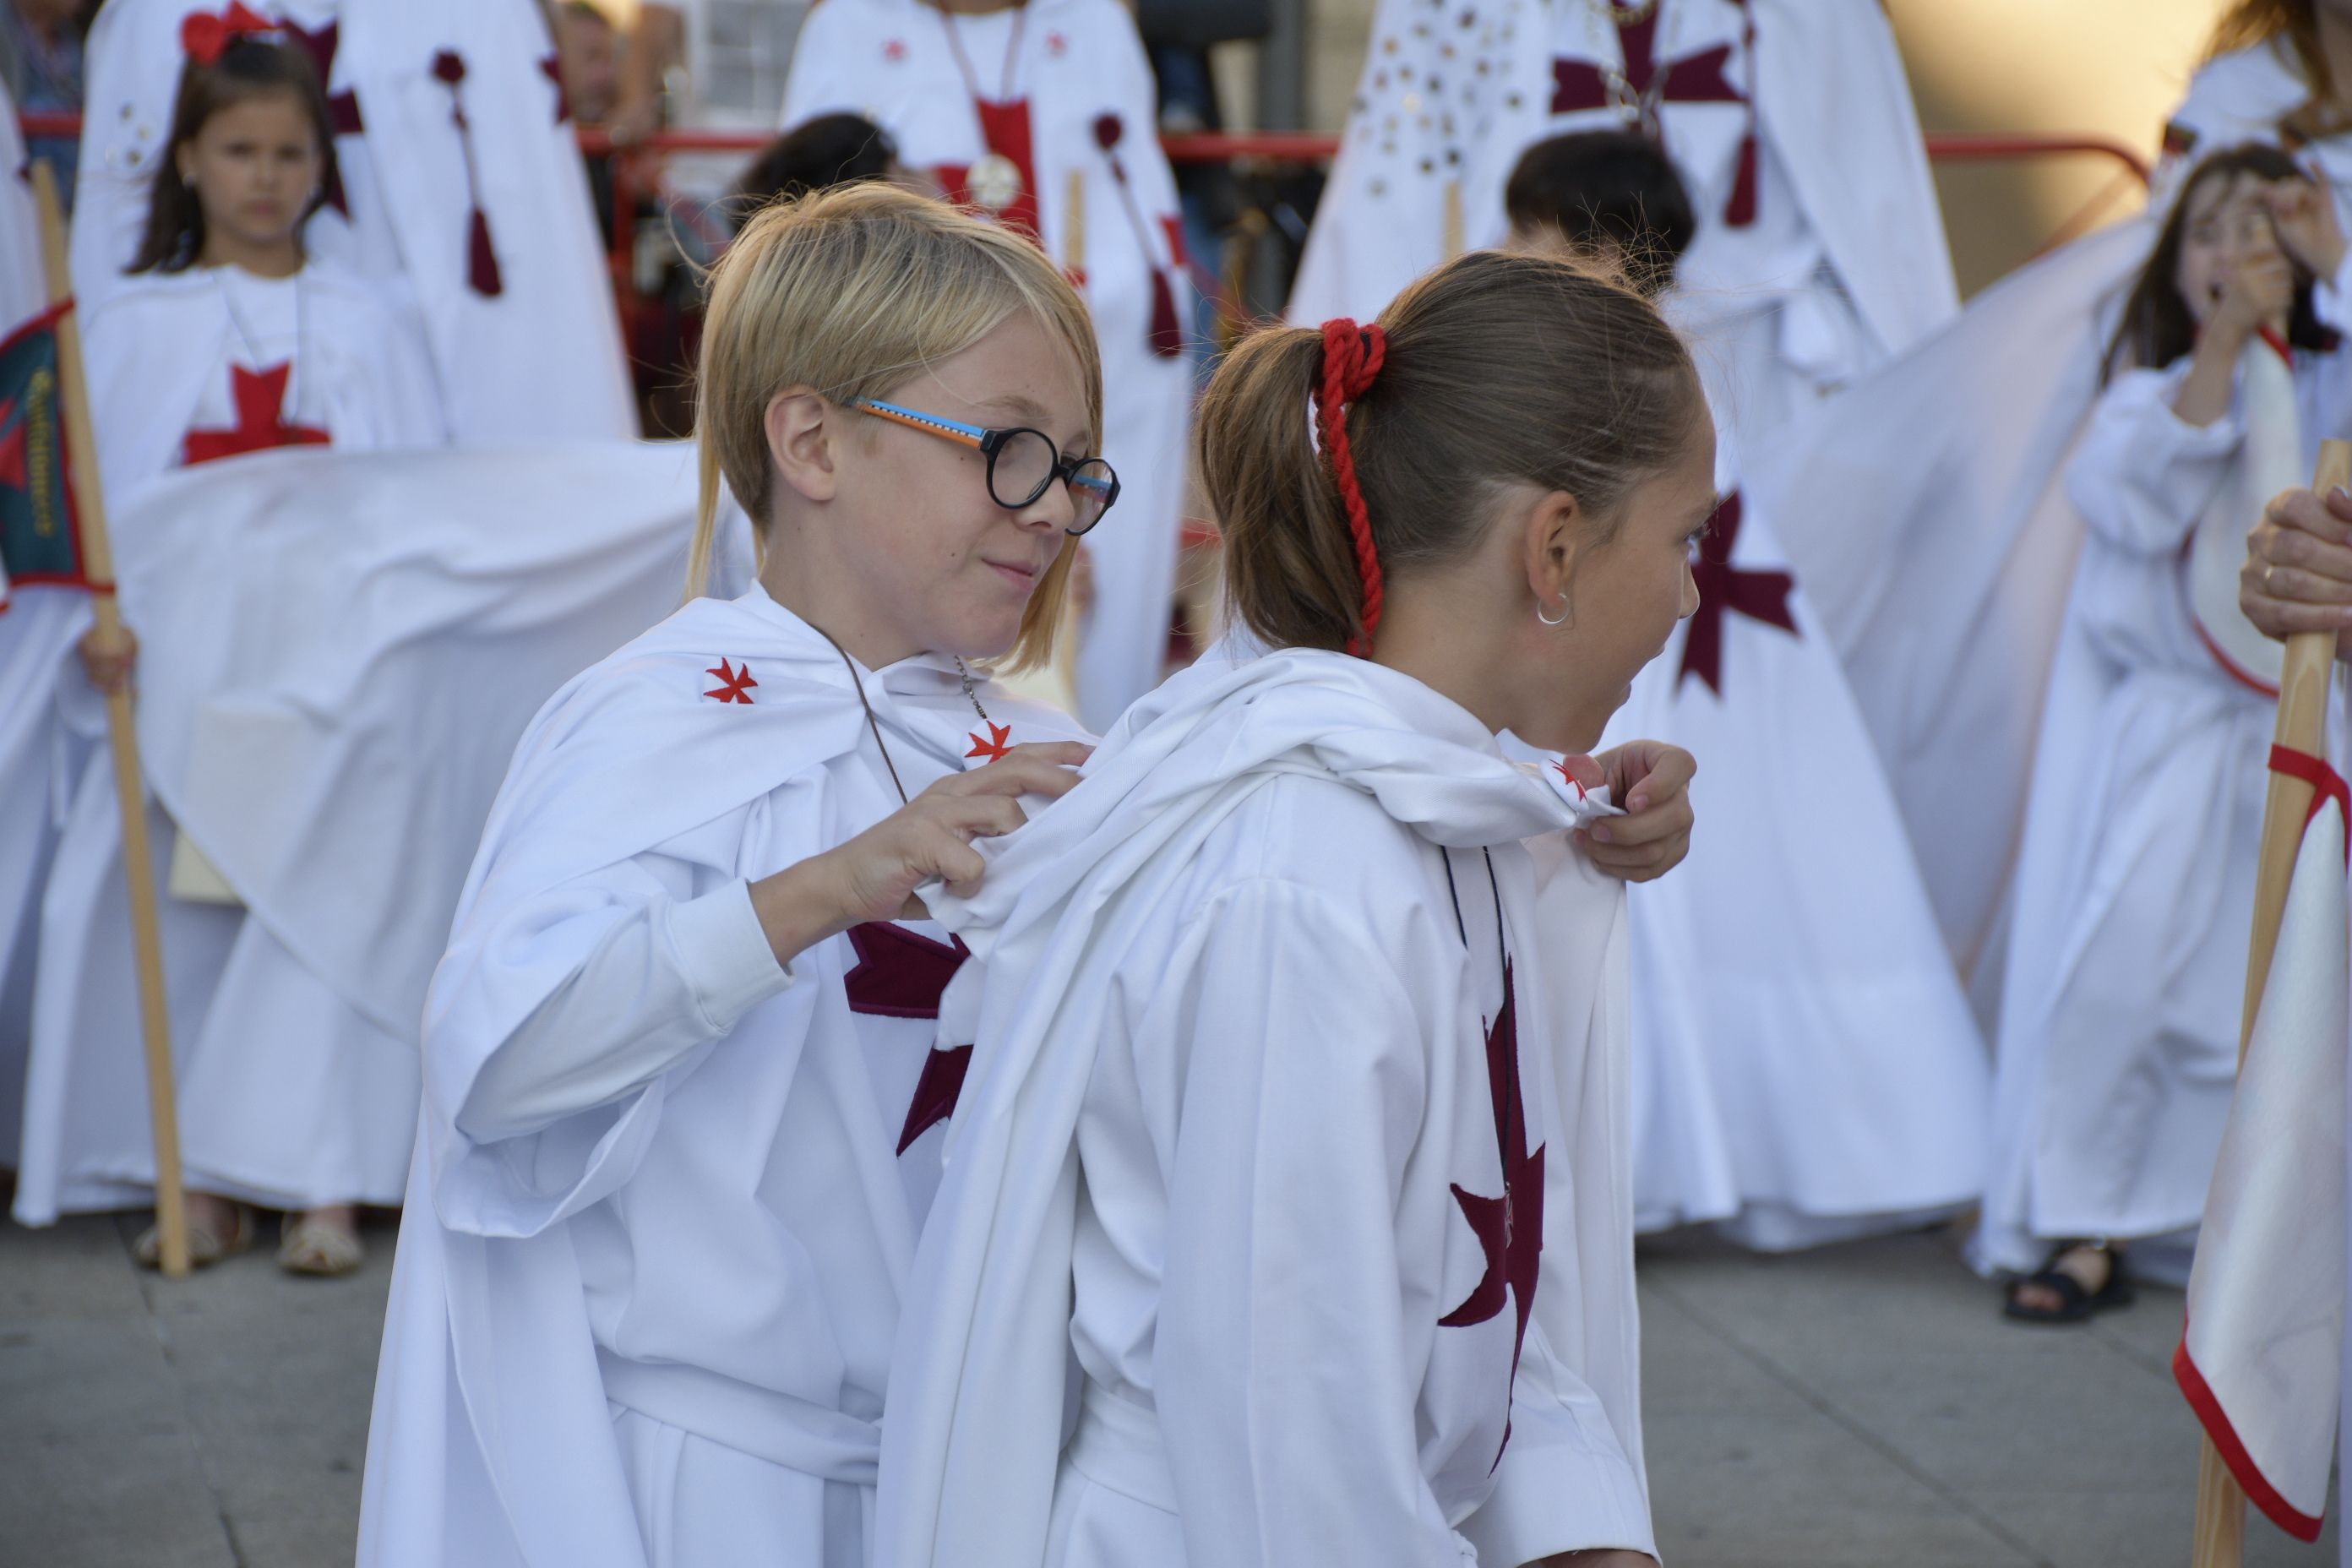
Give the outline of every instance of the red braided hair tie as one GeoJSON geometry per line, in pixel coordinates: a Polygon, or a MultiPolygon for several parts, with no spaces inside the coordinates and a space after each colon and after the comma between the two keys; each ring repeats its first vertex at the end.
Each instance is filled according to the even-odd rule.
{"type": "Polygon", "coordinates": [[[1329,461],[1349,527],[1362,592],[1360,610],[1361,634],[1349,642],[1348,652],[1369,658],[1373,637],[1381,617],[1383,599],[1382,576],[1367,508],[1358,479],[1345,421],[1346,407],[1370,389],[1385,361],[1385,331],[1377,324],[1360,326],[1351,319],[1339,318],[1324,322],[1322,375],[1315,395],[1322,447],[1329,461]]]}

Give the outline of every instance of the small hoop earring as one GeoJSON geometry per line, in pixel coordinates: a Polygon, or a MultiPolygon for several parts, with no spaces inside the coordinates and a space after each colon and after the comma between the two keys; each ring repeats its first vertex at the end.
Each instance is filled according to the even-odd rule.
{"type": "Polygon", "coordinates": [[[1538,622],[1548,627],[1555,628],[1570,625],[1572,620],[1572,605],[1564,594],[1561,599],[1561,614],[1556,620],[1544,613],[1545,606],[1540,599],[1537,602],[1535,612],[1538,622]]]}

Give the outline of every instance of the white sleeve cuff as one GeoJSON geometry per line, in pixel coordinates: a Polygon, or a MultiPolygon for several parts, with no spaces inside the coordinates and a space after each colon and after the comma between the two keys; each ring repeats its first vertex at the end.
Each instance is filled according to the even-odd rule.
{"type": "Polygon", "coordinates": [[[1475,1546],[1480,1564],[1535,1564],[1554,1554],[1604,1548],[1658,1555],[1646,1494],[1632,1467],[1621,1454],[1559,1444],[1524,1443],[1515,1436],[1505,1449],[1489,1499],[1459,1525],[1460,1533],[1475,1546]]]}
{"type": "Polygon", "coordinates": [[[749,1009],[788,988],[797,978],[792,968],[779,963],[751,900],[749,880],[740,879],[700,897],[668,906],[664,934],[679,974],[687,981],[698,1009],[714,1033],[729,1032],[749,1009]]]}
{"type": "Polygon", "coordinates": [[[2352,246],[2348,247],[2335,277],[2315,279],[2313,291],[2314,312],[2323,324],[2340,332],[2352,331],[2352,246]]]}

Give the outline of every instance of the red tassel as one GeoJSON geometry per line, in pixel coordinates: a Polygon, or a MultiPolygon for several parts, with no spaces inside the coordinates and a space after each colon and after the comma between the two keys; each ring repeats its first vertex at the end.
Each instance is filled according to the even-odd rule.
{"type": "Polygon", "coordinates": [[[477,205],[471,209],[468,234],[468,282],[475,292],[486,297],[497,297],[502,293],[502,279],[485,213],[477,205]]]}
{"type": "Polygon", "coordinates": [[[1152,273],[1153,294],[1150,346],[1155,353],[1163,357],[1175,357],[1183,353],[1184,342],[1172,287],[1164,269],[1154,268],[1152,273]]]}
{"type": "Polygon", "coordinates": [[[1743,138],[1737,161],[1735,184],[1725,208],[1724,217],[1727,227],[1744,227],[1753,224],[1757,216],[1759,154],[1757,137],[1752,130],[1743,138]]]}

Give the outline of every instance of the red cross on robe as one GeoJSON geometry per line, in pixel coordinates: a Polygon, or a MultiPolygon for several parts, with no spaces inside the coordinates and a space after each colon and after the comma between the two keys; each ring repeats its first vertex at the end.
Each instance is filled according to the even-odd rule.
{"type": "Polygon", "coordinates": [[[1742,522],[1742,501],[1737,490],[1723,499],[1710,522],[1693,569],[1701,605],[1689,622],[1676,686],[1694,674],[1720,697],[1724,616],[1735,612],[1800,636],[1787,600],[1796,584],[1787,571],[1741,571],[1729,563],[1742,522]]]}
{"type": "Polygon", "coordinates": [[[257,372],[231,365],[233,405],[236,412],[236,425],[227,429],[190,429],[184,439],[183,462],[190,466],[274,447],[331,444],[328,430],[285,424],[283,407],[291,369],[290,361],[257,372]]]}
{"type": "MultiPolygon", "coordinates": [[[[947,946],[891,922],[876,921],[854,926],[846,932],[859,962],[844,976],[850,1009],[855,1014],[916,1019],[936,1019],[944,990],[970,952],[959,938],[947,946]]],[[[913,1093],[895,1152],[902,1155],[929,1128],[950,1119],[970,1066],[971,1046],[950,1047],[935,1047],[929,1052],[913,1093]]]]}
{"type": "Polygon", "coordinates": [[[1459,1306],[1439,1321],[1441,1326],[1468,1326],[1496,1318],[1508,1299],[1516,1310],[1513,1369],[1514,1378],[1537,1290],[1543,1238],[1545,1148],[1528,1149],[1516,1022],[1515,984],[1512,967],[1506,960],[1502,1005],[1487,1033],[1486,1055],[1490,1093],[1502,1164],[1502,1194],[1491,1198],[1473,1194],[1455,1183],[1451,1188],[1485,1255],[1486,1269],[1479,1282],[1459,1306]]]}
{"type": "MultiPolygon", "coordinates": [[[[1741,143],[1733,191],[1726,205],[1724,222],[1736,227],[1754,222],[1757,196],[1757,151],[1754,104],[1726,75],[1732,46],[1722,44],[1660,64],[1655,56],[1659,12],[1674,0],[1661,0],[1638,20],[1629,20],[1615,0],[1606,0],[1621,45],[1623,79],[1642,108],[1637,129],[1664,146],[1665,139],[1657,111],[1668,103],[1734,103],[1748,107],[1748,130],[1741,143]]],[[[1622,109],[1612,98],[1605,68],[1592,61],[1561,58],[1553,62],[1555,90],[1550,111],[1557,116],[1598,109],[1622,109]]],[[[1754,25],[1752,14],[1748,17],[1747,44],[1752,58],[1754,25]]],[[[1736,0],[1745,10],[1750,0],[1736,0]]]]}

